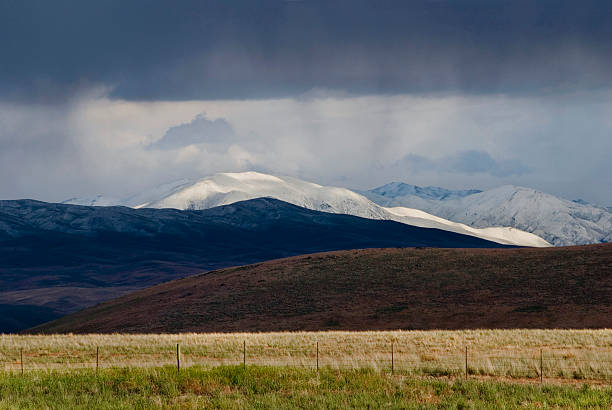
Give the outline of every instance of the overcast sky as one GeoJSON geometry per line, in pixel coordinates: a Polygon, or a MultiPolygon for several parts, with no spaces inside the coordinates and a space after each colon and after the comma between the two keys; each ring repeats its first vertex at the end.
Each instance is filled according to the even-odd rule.
{"type": "Polygon", "coordinates": [[[98,194],[120,197],[175,179],[202,177],[216,172],[256,170],[353,188],[370,188],[392,181],[457,188],[489,188],[504,184],[529,186],[570,199],[581,198],[597,204],[612,204],[612,1],[517,0],[505,1],[311,0],[123,1],[0,0],[0,198],[10,199],[26,197],[52,201],[98,194]]]}

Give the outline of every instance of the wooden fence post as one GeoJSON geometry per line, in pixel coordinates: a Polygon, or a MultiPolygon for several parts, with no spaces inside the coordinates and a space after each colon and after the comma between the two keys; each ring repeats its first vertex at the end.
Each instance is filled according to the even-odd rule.
{"type": "Polygon", "coordinates": [[[23,348],[20,348],[20,357],[21,373],[22,377],[24,375],[24,371],[23,354],[23,348]]]}
{"type": "Polygon", "coordinates": [[[177,367],[177,372],[180,372],[180,344],[177,343],[176,347],[176,351],[177,367]]]}
{"type": "Polygon", "coordinates": [[[468,377],[468,348],[466,345],[465,350],[465,379],[469,378],[468,377]]]}
{"type": "Polygon", "coordinates": [[[96,374],[98,373],[99,363],[99,346],[97,346],[96,349],[96,374]]]}
{"type": "Polygon", "coordinates": [[[391,345],[391,370],[392,376],[394,373],[394,343],[392,340],[391,345]]]}
{"type": "Polygon", "coordinates": [[[247,367],[246,366],[246,340],[244,340],[243,343],[243,368],[247,367]]]}
{"type": "Polygon", "coordinates": [[[319,344],[317,340],[316,345],[316,364],[317,374],[319,371],[319,344]]]}
{"type": "Polygon", "coordinates": [[[543,352],[541,348],[540,350],[540,379],[541,385],[543,382],[543,352]]]}

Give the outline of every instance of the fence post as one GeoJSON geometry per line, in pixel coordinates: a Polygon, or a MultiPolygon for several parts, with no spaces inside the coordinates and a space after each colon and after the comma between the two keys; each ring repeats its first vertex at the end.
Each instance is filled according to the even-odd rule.
{"type": "Polygon", "coordinates": [[[176,346],[176,350],[177,368],[177,372],[180,372],[180,345],[178,342],[176,346]]]}
{"type": "Polygon", "coordinates": [[[96,346],[96,374],[98,373],[99,363],[99,346],[96,346]]]}
{"type": "Polygon", "coordinates": [[[23,348],[20,348],[20,357],[21,373],[22,377],[24,375],[24,371],[23,354],[23,348]]]}
{"type": "Polygon", "coordinates": [[[392,340],[391,345],[391,370],[392,376],[394,373],[394,343],[392,340]]]}
{"type": "Polygon", "coordinates": [[[246,366],[246,340],[244,340],[243,343],[243,368],[247,367],[246,366]]]}
{"type": "Polygon", "coordinates": [[[316,345],[316,366],[317,374],[319,371],[319,344],[317,340],[316,345]]]}
{"type": "Polygon", "coordinates": [[[543,352],[541,348],[540,350],[540,379],[541,385],[543,382],[543,352]]]}
{"type": "Polygon", "coordinates": [[[465,346],[465,379],[469,378],[468,377],[468,348],[469,347],[465,346]]]}

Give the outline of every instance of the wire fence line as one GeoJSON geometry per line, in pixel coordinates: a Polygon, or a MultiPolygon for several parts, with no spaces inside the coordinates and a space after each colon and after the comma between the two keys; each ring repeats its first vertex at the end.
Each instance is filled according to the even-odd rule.
{"type": "Polygon", "coordinates": [[[417,349],[394,343],[384,346],[378,344],[343,345],[318,342],[296,346],[250,344],[244,341],[222,346],[182,344],[147,346],[85,346],[64,351],[56,348],[3,348],[0,353],[0,370],[23,373],[33,370],[52,370],[88,368],[176,366],[177,370],[196,365],[210,367],[222,365],[243,365],[294,366],[317,369],[327,367],[340,369],[353,368],[371,368],[396,374],[457,377],[484,376],[538,379],[543,382],[547,379],[574,379],[612,383],[612,350],[594,350],[569,348],[520,350],[500,349],[484,351],[475,346],[469,346],[454,353],[439,349],[435,346],[421,346],[417,349]]]}

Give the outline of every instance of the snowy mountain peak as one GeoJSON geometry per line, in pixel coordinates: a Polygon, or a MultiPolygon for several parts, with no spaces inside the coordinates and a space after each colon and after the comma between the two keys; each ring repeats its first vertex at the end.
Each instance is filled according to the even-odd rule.
{"type": "Polygon", "coordinates": [[[170,194],[141,205],[138,207],[189,209],[206,209],[217,206],[230,204],[235,202],[262,197],[271,197],[310,209],[336,213],[342,213],[377,219],[382,219],[385,214],[380,208],[362,196],[344,188],[328,187],[290,177],[280,177],[254,172],[243,173],[220,173],[182,186],[170,194]]]}
{"type": "Polygon", "coordinates": [[[558,246],[587,244],[612,241],[612,214],[606,209],[563,199],[531,188],[511,185],[506,185],[462,197],[435,199],[429,199],[413,194],[401,195],[388,192],[381,194],[379,188],[363,193],[369,198],[379,204],[386,206],[403,206],[417,208],[440,217],[463,223],[476,228],[483,228],[493,226],[511,226],[537,235],[558,246]]]}
{"type": "Polygon", "coordinates": [[[118,204],[139,208],[172,208],[184,210],[201,210],[230,204],[241,201],[265,197],[273,198],[305,208],[324,212],[353,215],[371,219],[392,220],[414,226],[440,229],[477,237],[504,244],[527,246],[550,246],[550,244],[536,235],[519,230],[491,224],[484,229],[468,226],[431,215],[425,212],[405,207],[386,208],[377,204],[360,194],[344,188],[325,186],[286,176],[276,176],[255,172],[243,173],[219,173],[209,177],[193,181],[185,180],[167,184],[128,199],[118,204]]]}
{"type": "Polygon", "coordinates": [[[493,227],[486,230],[470,227],[440,218],[415,209],[402,208],[388,209],[374,203],[362,195],[345,188],[324,186],[290,177],[269,175],[256,172],[245,172],[243,173],[221,173],[182,185],[168,194],[146,203],[139,204],[138,207],[189,209],[194,210],[210,208],[256,198],[270,197],[309,209],[333,213],[348,214],[373,219],[392,220],[416,226],[441,229],[483,238],[501,243],[528,246],[550,246],[547,242],[536,236],[519,230],[500,227],[493,227]]]}
{"type": "Polygon", "coordinates": [[[463,197],[478,193],[483,191],[474,189],[464,190],[451,190],[439,187],[430,186],[424,187],[398,182],[393,182],[371,190],[370,192],[384,196],[401,196],[412,195],[427,199],[439,199],[437,200],[463,197]]]}
{"type": "Polygon", "coordinates": [[[216,175],[218,175],[234,179],[240,181],[247,182],[262,182],[266,181],[276,183],[283,181],[278,177],[253,171],[246,171],[248,172],[236,173],[220,173],[216,175]]]}

